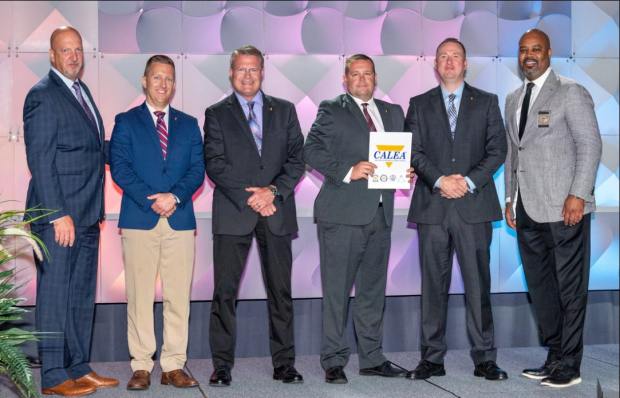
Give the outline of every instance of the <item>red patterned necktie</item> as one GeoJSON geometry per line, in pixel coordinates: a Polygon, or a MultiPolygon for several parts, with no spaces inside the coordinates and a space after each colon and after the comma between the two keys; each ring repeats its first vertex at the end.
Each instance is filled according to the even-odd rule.
{"type": "Polygon", "coordinates": [[[155,111],[154,113],[157,117],[156,127],[160,144],[162,150],[162,154],[165,161],[167,155],[168,137],[168,133],[166,125],[164,120],[165,112],[161,111],[155,111]]]}
{"type": "Polygon", "coordinates": [[[377,131],[373,121],[372,120],[368,111],[367,108],[369,104],[367,103],[362,103],[363,111],[364,116],[370,132],[375,132],[377,131]]]}

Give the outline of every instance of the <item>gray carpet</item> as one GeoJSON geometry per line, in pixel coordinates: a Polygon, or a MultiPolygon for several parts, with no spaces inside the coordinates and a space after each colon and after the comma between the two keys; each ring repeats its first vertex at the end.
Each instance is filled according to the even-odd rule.
{"type": "MultiPolygon", "coordinates": [[[[425,381],[413,381],[405,379],[388,379],[377,377],[358,376],[357,356],[353,356],[345,370],[350,382],[345,385],[330,385],[323,382],[324,375],[317,356],[298,356],[296,367],[304,375],[305,383],[300,385],[286,385],[272,380],[272,370],[270,358],[238,358],[232,373],[233,381],[231,387],[208,387],[208,378],[212,370],[210,359],[195,359],[188,361],[187,369],[201,384],[200,388],[182,390],[159,384],[160,370],[156,368],[153,375],[151,389],[145,392],[127,392],[124,387],[130,376],[129,364],[125,362],[108,362],[92,364],[95,370],[104,375],[117,377],[122,385],[115,389],[98,391],[93,397],[102,398],[164,398],[207,397],[246,398],[250,397],[285,398],[307,397],[326,398],[372,398],[427,397],[432,398],[457,397],[512,398],[523,397],[527,398],[550,397],[564,398],[577,397],[597,397],[597,382],[600,386],[604,398],[619,397],[619,345],[593,345],[586,346],[582,367],[582,384],[564,389],[554,389],[539,386],[537,382],[518,376],[524,367],[537,366],[544,362],[546,354],[542,348],[511,348],[498,350],[498,364],[509,373],[509,380],[500,382],[487,381],[473,376],[473,366],[467,350],[450,350],[445,360],[447,375],[443,377],[435,377],[425,381]]],[[[419,352],[387,353],[389,359],[407,368],[414,368],[419,359],[419,352]]],[[[7,381],[0,378],[0,398],[18,398],[10,388],[7,381]]],[[[34,376],[39,381],[38,370],[34,376]]]]}

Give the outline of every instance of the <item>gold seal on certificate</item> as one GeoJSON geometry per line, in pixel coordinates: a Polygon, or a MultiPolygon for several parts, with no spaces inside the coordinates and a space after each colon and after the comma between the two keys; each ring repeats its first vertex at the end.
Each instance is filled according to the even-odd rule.
{"type": "Polygon", "coordinates": [[[368,178],[368,189],[409,189],[410,185],[407,175],[407,171],[410,167],[411,159],[411,146],[412,134],[409,132],[374,132],[370,134],[369,147],[369,162],[374,163],[377,167],[374,172],[374,175],[368,178]]]}

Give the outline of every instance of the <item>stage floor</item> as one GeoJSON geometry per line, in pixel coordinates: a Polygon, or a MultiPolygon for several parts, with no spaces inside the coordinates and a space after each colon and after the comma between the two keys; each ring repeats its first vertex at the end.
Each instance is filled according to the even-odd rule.
{"type": "MultiPolygon", "coordinates": [[[[210,359],[193,359],[188,361],[187,369],[202,385],[198,388],[182,390],[159,384],[160,370],[156,367],[152,376],[152,387],[146,392],[129,392],[124,389],[130,375],[129,362],[94,363],[93,368],[103,375],[117,377],[121,384],[118,388],[98,391],[93,397],[109,398],[126,397],[172,398],[199,397],[255,398],[262,397],[270,398],[321,397],[346,398],[377,397],[381,398],[414,397],[471,397],[500,398],[525,397],[529,398],[548,397],[597,397],[597,386],[598,382],[604,398],[619,396],[619,345],[592,345],[586,346],[581,370],[583,383],[569,388],[555,389],[540,386],[536,381],[519,376],[524,367],[539,366],[545,361],[546,353],[542,348],[507,348],[498,350],[498,364],[509,373],[509,379],[501,382],[492,382],[473,376],[473,366],[467,350],[453,350],[448,352],[445,362],[447,375],[443,377],[434,377],[425,381],[413,381],[401,378],[391,379],[358,375],[357,357],[353,356],[345,370],[350,383],[344,385],[331,385],[324,382],[324,374],[319,364],[318,356],[298,356],[296,366],[305,379],[304,384],[286,385],[272,380],[272,370],[270,358],[238,358],[232,373],[233,381],[231,387],[208,387],[208,378],[212,369],[210,359]]],[[[387,353],[389,359],[407,368],[414,368],[420,357],[419,352],[387,353]]],[[[0,380],[0,398],[18,397],[8,386],[6,380],[0,380]]],[[[39,383],[38,370],[34,374],[39,383]]]]}

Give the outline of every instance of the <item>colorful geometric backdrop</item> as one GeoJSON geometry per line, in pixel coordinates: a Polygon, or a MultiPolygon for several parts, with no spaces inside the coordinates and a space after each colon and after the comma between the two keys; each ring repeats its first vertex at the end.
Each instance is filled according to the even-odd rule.
{"type": "MultiPolygon", "coordinates": [[[[467,47],[469,66],[466,79],[470,84],[498,94],[502,108],[506,95],[521,84],[516,58],[518,37],[526,30],[535,27],[545,30],[552,39],[554,70],[585,85],[593,96],[604,146],[596,184],[597,211],[593,220],[591,289],[618,289],[619,123],[619,67],[618,2],[580,1],[432,1],[108,1],[94,2],[42,1],[0,2],[0,201],[14,199],[19,202],[0,203],[1,208],[22,207],[29,178],[23,143],[22,106],[27,91],[49,70],[48,52],[50,32],[59,25],[72,25],[82,32],[85,51],[85,82],[89,85],[104,118],[107,138],[112,133],[114,116],[144,101],[140,80],[146,59],[153,53],[168,53],[177,64],[177,91],[172,105],[204,121],[204,109],[230,93],[227,71],[230,51],[244,44],[254,44],[266,53],[265,92],[295,102],[304,134],[309,130],[320,101],[343,92],[341,81],[344,55],[361,52],[374,56],[379,80],[376,97],[400,104],[406,112],[409,98],[438,85],[433,70],[434,47],[447,36],[459,37],[467,47]]],[[[300,231],[294,242],[293,296],[298,297],[321,297],[316,228],[312,219],[312,205],[322,180],[308,171],[296,190],[300,231]]],[[[411,191],[398,191],[387,293],[391,295],[420,294],[417,231],[405,222],[411,191]]],[[[122,193],[107,175],[106,196],[107,221],[102,225],[98,294],[98,302],[121,302],[125,300],[122,255],[116,222],[122,193]]],[[[514,233],[502,221],[494,224],[491,270],[493,292],[517,292],[526,290],[514,233]]],[[[210,219],[212,184],[207,180],[195,199],[198,221],[193,300],[211,300],[212,291],[212,245],[210,219]]],[[[256,252],[253,248],[239,298],[265,298],[256,252]]],[[[34,304],[35,275],[29,253],[17,260],[22,292],[34,304]]],[[[463,292],[458,266],[454,266],[451,292],[463,292]]],[[[494,176],[500,198],[504,198],[503,168],[494,176]]]]}

